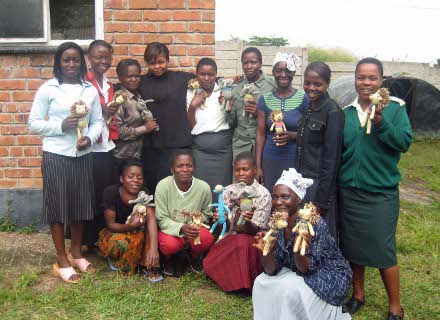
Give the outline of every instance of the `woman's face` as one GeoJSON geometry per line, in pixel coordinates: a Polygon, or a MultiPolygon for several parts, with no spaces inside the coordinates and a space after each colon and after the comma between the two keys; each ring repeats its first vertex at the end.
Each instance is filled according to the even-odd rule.
{"type": "Polygon", "coordinates": [[[168,66],[168,62],[164,54],[160,54],[153,60],[148,61],[148,64],[149,72],[155,76],[158,77],[162,76],[167,70],[168,66]]]}
{"type": "Polygon", "coordinates": [[[277,84],[277,88],[284,89],[290,87],[292,83],[295,72],[287,69],[287,63],[283,61],[276,63],[273,69],[273,76],[277,84]]]}
{"type": "Polygon", "coordinates": [[[144,181],[142,168],[138,166],[128,166],[130,167],[126,168],[120,177],[120,181],[123,187],[128,193],[133,195],[137,195],[142,187],[144,181]]]}
{"type": "Polygon", "coordinates": [[[200,66],[197,72],[197,78],[200,85],[202,89],[206,91],[210,91],[214,88],[216,76],[216,71],[214,67],[210,65],[203,65],[201,66],[200,66]]]}
{"type": "Polygon", "coordinates": [[[234,164],[234,175],[235,179],[239,184],[239,182],[243,182],[247,185],[252,185],[254,181],[256,173],[256,168],[253,166],[252,161],[245,159],[244,160],[236,161],[234,164]]]}
{"type": "Polygon", "coordinates": [[[119,80],[124,87],[128,90],[132,92],[136,91],[137,87],[138,88],[141,81],[140,76],[141,70],[135,65],[130,65],[125,72],[124,75],[119,78],[119,80]]]}
{"type": "Polygon", "coordinates": [[[310,100],[310,101],[315,102],[321,98],[326,93],[329,86],[329,85],[316,71],[310,70],[305,74],[303,88],[307,95],[310,100]]]}
{"type": "Polygon", "coordinates": [[[368,101],[370,94],[374,94],[380,87],[383,79],[376,64],[366,63],[359,65],[358,69],[355,75],[355,87],[361,101],[368,101]]]}
{"type": "Polygon", "coordinates": [[[80,51],[74,48],[66,49],[61,55],[60,60],[60,65],[63,81],[64,82],[72,82],[76,83],[80,72],[81,64],[81,56],[80,51]]]}
{"type": "Polygon", "coordinates": [[[171,171],[173,175],[176,182],[177,183],[190,183],[192,180],[194,169],[194,165],[193,158],[189,155],[180,155],[175,158],[173,166],[171,169],[171,171]]]}
{"type": "Polygon", "coordinates": [[[289,213],[289,215],[294,214],[298,209],[301,200],[295,192],[285,185],[279,184],[280,185],[275,185],[272,194],[272,207],[279,211],[284,211],[289,213]]]}
{"type": "Polygon", "coordinates": [[[94,73],[103,75],[104,73],[108,71],[111,66],[112,60],[113,60],[112,55],[112,53],[110,49],[104,46],[99,46],[91,48],[93,49],[88,53],[88,58],[90,65],[91,69],[94,73]]]}
{"type": "Polygon", "coordinates": [[[259,77],[262,66],[262,65],[259,60],[257,54],[253,52],[249,52],[244,55],[242,61],[241,60],[242,64],[243,73],[244,71],[246,77],[251,80],[258,78],[259,77]]]}

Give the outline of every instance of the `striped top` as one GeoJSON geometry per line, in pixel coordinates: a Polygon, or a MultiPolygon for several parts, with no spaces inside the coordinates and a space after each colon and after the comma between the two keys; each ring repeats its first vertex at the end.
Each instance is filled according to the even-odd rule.
{"type": "Polygon", "coordinates": [[[260,97],[257,109],[265,112],[266,118],[266,140],[263,153],[263,158],[282,160],[296,160],[296,141],[290,141],[284,146],[279,147],[273,142],[274,129],[271,133],[270,128],[272,124],[270,117],[271,113],[275,110],[281,110],[285,116],[283,120],[287,131],[296,132],[298,128],[298,122],[301,118],[309,103],[309,99],[303,90],[296,90],[291,96],[284,98],[277,97],[275,91],[267,93],[260,97]]]}

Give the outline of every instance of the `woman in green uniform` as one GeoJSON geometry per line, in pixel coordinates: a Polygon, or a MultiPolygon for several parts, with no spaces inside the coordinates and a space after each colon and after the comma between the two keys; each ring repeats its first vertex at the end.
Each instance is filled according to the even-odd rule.
{"type": "Polygon", "coordinates": [[[343,156],[337,183],[340,187],[340,217],[341,221],[340,242],[341,252],[350,263],[353,271],[353,296],[343,305],[343,311],[352,314],[359,310],[365,303],[364,284],[365,266],[378,268],[387,292],[389,301],[389,312],[387,320],[396,320],[403,319],[403,312],[399,296],[399,270],[397,265],[395,236],[399,210],[399,199],[398,186],[401,176],[397,166],[402,152],[406,152],[412,141],[412,133],[404,102],[394,97],[382,112],[377,112],[372,120],[371,134],[366,134],[366,127],[362,128],[361,124],[369,114],[370,96],[380,88],[383,77],[383,68],[381,62],[374,58],[365,58],[358,62],[355,73],[355,85],[358,96],[352,104],[345,107],[343,111],[345,116],[343,156]]]}

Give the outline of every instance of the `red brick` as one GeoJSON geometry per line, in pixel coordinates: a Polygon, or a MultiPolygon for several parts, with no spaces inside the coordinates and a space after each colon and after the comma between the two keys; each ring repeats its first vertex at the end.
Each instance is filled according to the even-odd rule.
{"type": "Polygon", "coordinates": [[[170,55],[175,56],[179,56],[186,55],[186,47],[181,45],[177,46],[173,45],[169,45],[171,46],[168,46],[169,52],[170,50],[170,55]]]}
{"type": "Polygon", "coordinates": [[[111,10],[106,10],[105,8],[104,13],[104,21],[111,21],[113,19],[112,14],[113,16],[113,11],[111,10]]]}
{"type": "Polygon", "coordinates": [[[37,80],[33,79],[27,81],[28,86],[28,90],[38,90],[46,81],[42,79],[37,80]]]}
{"type": "Polygon", "coordinates": [[[155,0],[130,0],[129,7],[131,9],[156,9],[157,7],[157,1],[155,0]]]}
{"type": "Polygon", "coordinates": [[[173,57],[170,57],[168,64],[169,69],[170,68],[177,67],[178,65],[178,63],[177,58],[173,57]]]}
{"type": "Polygon", "coordinates": [[[25,66],[30,66],[31,64],[31,62],[30,57],[26,56],[19,56],[17,59],[17,64],[22,67],[25,66]]]}
{"type": "Polygon", "coordinates": [[[215,36],[213,35],[202,35],[202,44],[215,44],[215,36]]]}
{"type": "Polygon", "coordinates": [[[41,178],[42,177],[41,168],[35,168],[37,169],[32,169],[32,175],[33,177],[37,177],[41,178]]]}
{"type": "Polygon", "coordinates": [[[41,74],[41,69],[39,68],[35,68],[27,67],[25,68],[13,68],[12,77],[13,78],[40,78],[41,74]]]}
{"type": "Polygon", "coordinates": [[[3,189],[11,189],[16,188],[18,184],[18,180],[6,179],[1,179],[0,182],[0,188],[3,189]]]}
{"type": "Polygon", "coordinates": [[[186,0],[159,0],[159,9],[184,9],[186,0]]]}
{"type": "Polygon", "coordinates": [[[10,156],[17,157],[22,156],[23,154],[23,148],[21,147],[11,147],[10,152],[10,156]]]}
{"type": "Polygon", "coordinates": [[[16,167],[17,161],[17,159],[15,158],[0,158],[0,167],[16,167]]]}
{"type": "Polygon", "coordinates": [[[0,146],[10,146],[15,144],[15,138],[12,136],[0,136],[0,146]]]}
{"type": "Polygon", "coordinates": [[[215,50],[213,46],[197,46],[193,47],[189,47],[188,50],[188,55],[191,56],[203,56],[205,57],[210,56],[214,56],[215,54],[215,50]]]}
{"type": "Polygon", "coordinates": [[[17,136],[17,145],[41,145],[42,143],[42,139],[40,136],[30,135],[20,135],[22,136],[17,136]]]}
{"type": "Polygon", "coordinates": [[[0,90],[0,101],[2,102],[6,102],[11,101],[10,98],[10,96],[9,91],[5,91],[1,92],[0,90]]]}
{"type": "Polygon", "coordinates": [[[24,155],[27,156],[37,156],[38,154],[38,147],[24,147],[24,155]]]}
{"type": "Polygon", "coordinates": [[[128,53],[128,46],[118,45],[113,47],[114,53],[114,55],[127,55],[128,53]]]}
{"type": "Polygon", "coordinates": [[[1,126],[1,134],[4,135],[9,135],[26,134],[28,133],[27,129],[27,125],[9,125],[7,126],[1,126]]]}
{"type": "Polygon", "coordinates": [[[38,146],[40,147],[37,147],[39,157],[40,156],[44,155],[43,154],[42,146],[38,146]]]}
{"type": "Polygon", "coordinates": [[[188,10],[189,9],[215,9],[215,0],[189,0],[188,10]]]}
{"type": "Polygon", "coordinates": [[[175,11],[173,14],[173,20],[178,21],[182,20],[183,21],[196,21],[200,20],[201,16],[201,12],[199,11],[192,11],[184,10],[182,11],[175,11]]]}
{"type": "Polygon", "coordinates": [[[110,79],[116,80],[117,78],[117,76],[115,68],[111,68],[111,69],[107,71],[106,76],[110,79]]]}
{"type": "Polygon", "coordinates": [[[6,55],[4,56],[0,56],[0,65],[3,67],[9,67],[16,66],[17,64],[17,57],[13,55],[6,55]]]}
{"type": "Polygon", "coordinates": [[[174,36],[174,43],[197,44],[200,44],[201,42],[201,35],[199,34],[177,34],[175,35],[174,36]]]}
{"type": "Polygon", "coordinates": [[[110,33],[114,32],[118,32],[120,33],[129,31],[129,27],[127,23],[121,22],[106,22],[105,25],[105,32],[110,32],[110,33]]]}
{"type": "Polygon", "coordinates": [[[21,178],[23,179],[19,179],[18,182],[19,188],[42,188],[42,178],[21,178]]]}
{"type": "Polygon", "coordinates": [[[155,42],[162,42],[160,43],[168,44],[172,43],[172,37],[171,35],[155,34],[150,34],[148,35],[144,35],[144,44],[147,45],[148,43],[155,42]]]}
{"type": "Polygon", "coordinates": [[[160,32],[165,33],[184,32],[188,31],[187,30],[187,25],[186,23],[172,22],[161,22],[160,25],[160,32]]]}
{"type": "Polygon", "coordinates": [[[121,34],[119,35],[115,35],[115,42],[118,43],[131,43],[138,44],[143,43],[143,35],[141,34],[121,34]]]}
{"type": "Polygon", "coordinates": [[[32,103],[24,102],[22,102],[19,109],[21,113],[22,112],[30,112],[32,105],[32,103]]]}
{"type": "Polygon", "coordinates": [[[27,123],[29,118],[29,113],[18,113],[20,114],[15,114],[14,117],[14,121],[16,124],[21,123],[27,123]]]}
{"type": "Polygon", "coordinates": [[[193,23],[190,23],[188,29],[189,32],[195,32],[210,33],[214,33],[215,31],[215,24],[211,22],[197,22],[193,23]]]}
{"type": "Polygon", "coordinates": [[[9,151],[7,147],[0,147],[0,157],[4,157],[9,155],[9,151]]]}
{"type": "Polygon", "coordinates": [[[126,9],[127,7],[127,0],[105,0],[104,5],[105,8],[114,9],[126,9]]]}
{"type": "Polygon", "coordinates": [[[183,67],[189,67],[193,66],[193,58],[191,57],[181,57],[180,60],[180,66],[183,67]]]}
{"type": "Polygon", "coordinates": [[[143,20],[146,21],[167,21],[171,20],[172,15],[172,11],[164,11],[150,10],[147,10],[143,11],[143,20]]]}
{"type": "Polygon", "coordinates": [[[138,56],[139,55],[143,55],[145,51],[146,45],[131,45],[129,49],[129,53],[132,55],[138,56]]]}
{"type": "Polygon", "coordinates": [[[114,20],[127,21],[138,21],[142,20],[142,13],[141,11],[131,10],[125,10],[123,11],[115,11],[113,12],[113,16],[114,20]]]}
{"type": "Polygon", "coordinates": [[[214,23],[215,19],[215,11],[204,11],[202,15],[202,21],[213,21],[214,23]]]}
{"type": "MultiPolygon", "coordinates": [[[[4,79],[11,78],[11,72],[10,68],[6,69],[7,68],[0,68],[0,79],[4,79]]],[[[2,64],[1,66],[3,66],[2,64]]]]}
{"type": "Polygon", "coordinates": [[[104,38],[104,39],[107,43],[112,44],[114,42],[114,38],[113,34],[109,33],[105,33],[104,38]]]}
{"type": "Polygon", "coordinates": [[[10,102],[6,102],[8,103],[4,103],[3,106],[2,111],[5,112],[17,112],[19,109],[19,105],[18,103],[10,102]]]}
{"type": "Polygon", "coordinates": [[[5,169],[4,172],[6,178],[28,178],[32,177],[32,169],[26,168],[18,168],[14,169],[5,169]]]}
{"type": "Polygon", "coordinates": [[[6,113],[0,113],[0,123],[13,123],[13,118],[12,114],[6,113]]]}
{"type": "Polygon", "coordinates": [[[51,65],[49,61],[50,60],[48,56],[31,56],[30,59],[30,65],[34,67],[43,66],[49,66],[51,65]]]}
{"type": "Polygon", "coordinates": [[[53,68],[42,68],[41,71],[41,78],[45,79],[49,79],[53,78],[53,68]]]}
{"type": "Polygon", "coordinates": [[[19,158],[18,161],[18,166],[21,167],[36,167],[41,165],[41,159],[43,158],[39,157],[32,158],[26,157],[28,158],[19,158]]]}
{"type": "Polygon", "coordinates": [[[16,101],[33,101],[36,92],[34,91],[13,91],[13,100],[16,101]]]}
{"type": "Polygon", "coordinates": [[[25,88],[25,80],[4,80],[0,81],[0,90],[24,90],[25,88]]]}
{"type": "Polygon", "coordinates": [[[43,186],[43,179],[41,178],[33,178],[33,188],[37,188],[41,189],[43,186]]]}
{"type": "Polygon", "coordinates": [[[130,32],[149,32],[154,33],[158,31],[156,25],[156,24],[149,22],[137,22],[135,23],[130,23],[130,32]]]}

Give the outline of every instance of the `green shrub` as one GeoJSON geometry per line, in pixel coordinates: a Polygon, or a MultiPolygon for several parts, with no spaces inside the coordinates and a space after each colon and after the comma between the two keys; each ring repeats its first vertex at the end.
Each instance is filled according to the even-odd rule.
{"type": "Polygon", "coordinates": [[[351,52],[345,49],[341,48],[324,48],[316,46],[311,45],[307,45],[308,53],[308,58],[309,62],[317,61],[326,62],[357,62],[358,58],[351,52]]]}
{"type": "Polygon", "coordinates": [[[7,199],[9,200],[6,200],[6,211],[4,215],[0,218],[0,231],[7,232],[13,232],[16,230],[17,226],[17,220],[19,220],[14,218],[13,219],[12,214],[14,211],[11,206],[12,200],[7,199]]]}

